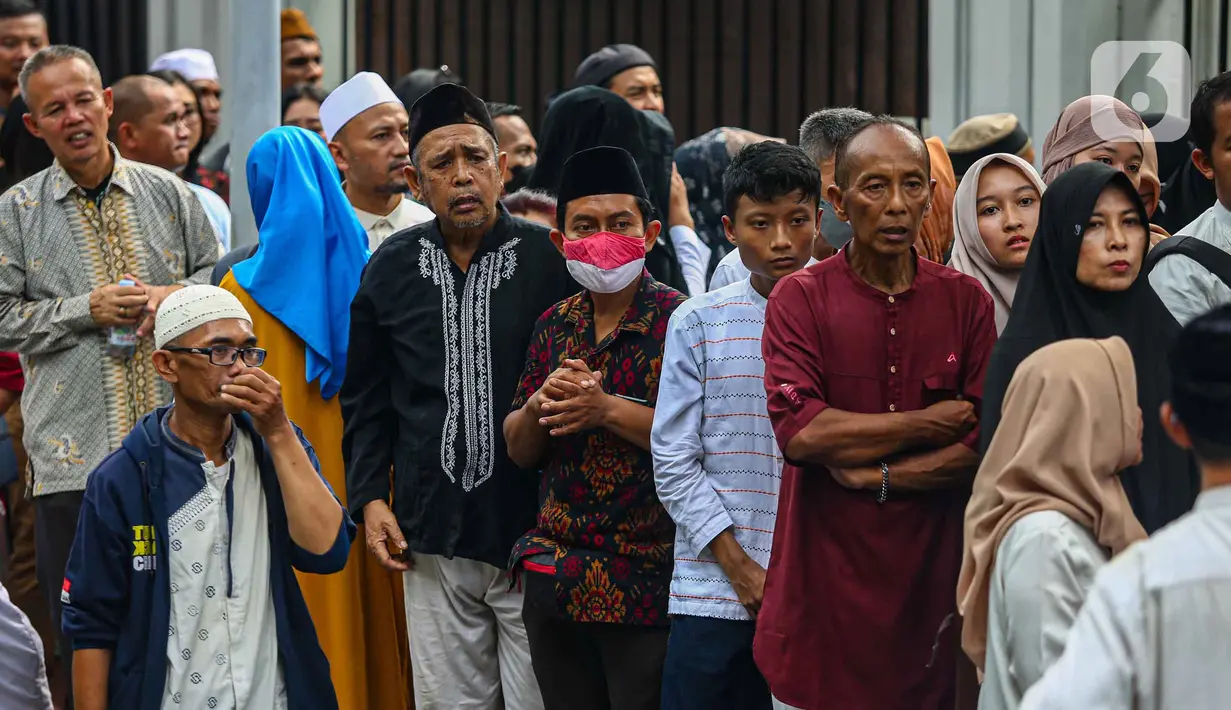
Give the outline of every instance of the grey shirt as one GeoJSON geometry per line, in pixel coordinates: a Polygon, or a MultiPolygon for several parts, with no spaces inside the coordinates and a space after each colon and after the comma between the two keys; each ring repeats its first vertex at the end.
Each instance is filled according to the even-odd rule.
{"type": "Polygon", "coordinates": [[[109,330],[98,326],[91,317],[89,301],[92,289],[119,282],[128,272],[150,285],[205,283],[218,256],[218,241],[199,200],[181,179],[166,170],[122,159],[112,145],[115,164],[109,186],[96,206],[57,162],[0,195],[0,351],[19,352],[27,381],[22,404],[26,427],[23,441],[29,454],[35,496],[85,489],[87,476],[147,412],[171,400],[170,388],[155,373],[151,361],[152,337],[142,338],[134,355],[123,360],[106,354],[109,330]]]}
{"type": "Polygon", "coordinates": [[[28,710],[52,710],[53,706],[47,679],[42,643],[27,617],[11,600],[6,589],[0,583],[0,708],[28,710]]]}
{"type": "Polygon", "coordinates": [[[1025,710],[1225,710],[1231,697],[1231,556],[1231,485],[1204,491],[1197,499],[1194,510],[1121,554],[1101,570],[1071,630],[1062,656],[1026,695],[1021,706],[1025,710]]]}
{"type": "MultiPolygon", "coordinates": [[[[1218,277],[1187,256],[1173,253],[1160,260],[1147,277],[1150,284],[1176,320],[1182,325],[1219,306],[1231,302],[1231,288],[1218,277]]],[[[1188,236],[1205,242],[1231,254],[1231,212],[1218,201],[1191,223],[1179,231],[1176,236],[1188,236]]]]}
{"type": "Polygon", "coordinates": [[[998,547],[990,586],[984,678],[978,704],[979,710],[1016,710],[1024,694],[1063,652],[1068,634],[1098,570],[1107,560],[1107,554],[1099,545],[1091,532],[1058,511],[1050,510],[1027,514],[1012,525],[998,547]]]}

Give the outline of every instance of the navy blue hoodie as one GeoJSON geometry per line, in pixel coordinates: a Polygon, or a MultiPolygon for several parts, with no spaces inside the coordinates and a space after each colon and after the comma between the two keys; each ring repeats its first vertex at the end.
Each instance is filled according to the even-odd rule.
{"type": "MultiPolygon", "coordinates": [[[[107,649],[113,651],[108,690],[108,708],[128,710],[160,710],[167,672],[167,653],[170,610],[170,584],[167,559],[168,521],[171,511],[183,503],[177,480],[191,477],[167,474],[167,466],[192,466],[180,453],[170,451],[162,421],[171,410],[169,405],[146,415],[119,447],[90,474],[61,596],[64,633],[72,639],[74,649],[107,649]],[[148,538],[149,525],[155,530],[152,542],[148,538]]],[[[233,419],[251,438],[268,509],[270,541],[270,588],[273,598],[278,646],[289,707],[298,710],[335,710],[338,706],[326,659],[293,570],[321,574],[334,573],[344,568],[356,529],[346,512],[332,548],[322,555],[314,555],[298,547],[290,538],[287,517],[272,458],[248,416],[242,413],[233,419]]],[[[295,429],[318,473],[320,466],[311,444],[295,429]]]]}

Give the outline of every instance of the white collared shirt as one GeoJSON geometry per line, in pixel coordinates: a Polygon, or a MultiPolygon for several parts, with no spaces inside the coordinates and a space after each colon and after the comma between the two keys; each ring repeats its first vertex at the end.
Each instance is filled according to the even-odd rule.
{"type": "Polygon", "coordinates": [[[1197,500],[1194,510],[1118,556],[1097,574],[1096,582],[1069,634],[1063,655],[1024,697],[1022,710],[1210,710],[1226,708],[1231,694],[1231,548],[1231,485],[1204,491],[1197,500]]]}
{"type": "Polygon", "coordinates": [[[669,229],[670,238],[676,250],[676,256],[690,297],[700,295],[706,292],[706,277],[712,251],[700,238],[692,228],[682,225],[676,225],[669,229]]]}
{"type": "Polygon", "coordinates": [[[369,239],[369,250],[374,251],[387,238],[397,232],[435,219],[434,213],[426,207],[415,202],[407,197],[403,196],[396,207],[387,215],[378,215],[355,208],[355,212],[369,239]]]}
{"type": "MultiPolygon", "coordinates": [[[[1218,277],[1187,256],[1173,253],[1160,260],[1149,274],[1150,284],[1173,316],[1182,325],[1219,306],[1231,302],[1231,288],[1218,277]]],[[[1176,236],[1191,236],[1231,254],[1231,212],[1218,201],[1191,223],[1179,231],[1176,236]]]]}

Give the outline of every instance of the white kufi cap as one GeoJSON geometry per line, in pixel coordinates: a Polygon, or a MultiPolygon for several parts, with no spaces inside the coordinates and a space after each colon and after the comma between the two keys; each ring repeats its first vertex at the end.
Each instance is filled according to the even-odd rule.
{"type": "Polygon", "coordinates": [[[320,108],[321,120],[327,140],[333,140],[334,136],[353,118],[369,108],[386,103],[401,103],[397,96],[380,75],[370,72],[360,72],[339,86],[330,93],[320,108]]]}
{"type": "Polygon", "coordinates": [[[150,67],[151,71],[173,70],[184,76],[189,82],[203,80],[209,80],[218,81],[219,77],[213,56],[206,50],[186,48],[173,51],[163,54],[156,58],[150,67]]]}
{"type": "Polygon", "coordinates": [[[172,340],[204,324],[223,319],[239,319],[251,323],[251,316],[235,296],[222,288],[210,285],[192,285],[175,291],[165,298],[159,306],[155,319],[155,346],[160,349],[172,340]]]}

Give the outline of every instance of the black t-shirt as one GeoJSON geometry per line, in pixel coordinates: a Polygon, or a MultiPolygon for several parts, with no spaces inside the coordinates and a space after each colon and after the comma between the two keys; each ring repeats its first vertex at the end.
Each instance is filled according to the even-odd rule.
{"type": "Polygon", "coordinates": [[[110,185],[112,177],[110,172],[100,184],[92,188],[81,188],[84,193],[87,200],[97,205],[105,194],[110,185]]]}

